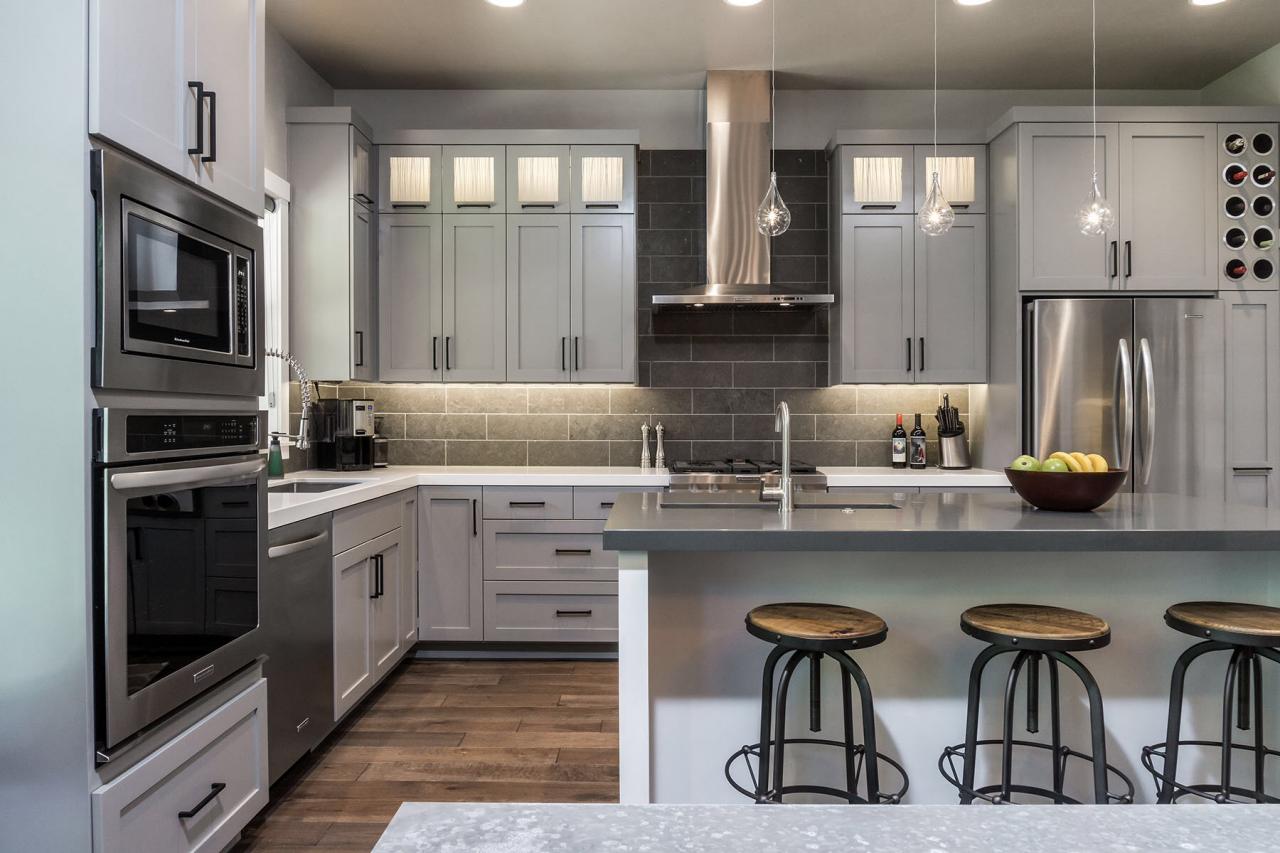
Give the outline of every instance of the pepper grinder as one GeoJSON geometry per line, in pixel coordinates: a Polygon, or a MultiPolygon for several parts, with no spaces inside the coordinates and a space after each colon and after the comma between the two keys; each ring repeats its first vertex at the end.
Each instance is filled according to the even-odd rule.
{"type": "Polygon", "coordinates": [[[650,428],[646,422],[641,425],[642,445],[642,449],[640,463],[640,468],[651,468],[651,462],[650,451],[648,441],[648,436],[650,428]]]}
{"type": "Polygon", "coordinates": [[[654,464],[656,468],[665,468],[665,453],[663,440],[664,436],[664,427],[662,423],[658,422],[655,428],[656,438],[656,450],[654,464]]]}

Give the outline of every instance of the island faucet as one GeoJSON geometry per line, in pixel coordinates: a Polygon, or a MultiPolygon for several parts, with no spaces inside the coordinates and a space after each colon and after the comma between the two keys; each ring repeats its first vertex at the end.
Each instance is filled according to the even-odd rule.
{"type": "Polygon", "coordinates": [[[301,451],[307,451],[310,446],[312,398],[311,391],[311,386],[305,370],[300,363],[292,354],[276,349],[267,349],[264,355],[280,359],[286,363],[299,378],[302,408],[300,415],[299,433],[295,436],[290,435],[286,432],[277,435],[294,439],[296,448],[301,451]]]}
{"type": "Polygon", "coordinates": [[[791,441],[790,416],[789,405],[784,401],[780,401],[777,406],[775,412],[775,432],[781,433],[781,468],[778,485],[776,490],[779,503],[779,513],[784,514],[791,513],[794,509],[794,498],[792,486],[790,445],[791,441]]]}

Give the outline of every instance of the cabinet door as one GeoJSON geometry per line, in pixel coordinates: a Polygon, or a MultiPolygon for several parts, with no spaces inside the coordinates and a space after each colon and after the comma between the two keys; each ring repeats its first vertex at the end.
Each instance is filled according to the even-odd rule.
{"type": "Polygon", "coordinates": [[[455,382],[482,381],[501,381],[505,379],[506,217],[501,215],[451,215],[444,216],[444,312],[442,353],[445,380],[455,382]]]}
{"type": "Polygon", "coordinates": [[[439,214],[379,214],[378,304],[380,315],[378,334],[379,357],[378,364],[380,378],[385,381],[439,381],[443,374],[441,355],[443,332],[443,221],[439,214]]]}
{"type": "Polygon", "coordinates": [[[441,211],[441,146],[421,145],[380,145],[378,149],[378,209],[383,212],[396,213],[432,213],[441,211]]]}
{"type": "Polygon", "coordinates": [[[843,383],[900,383],[913,381],[915,360],[914,321],[914,216],[899,215],[842,215],[840,252],[839,339],[840,376],[843,383]]]}
{"type": "Polygon", "coordinates": [[[1264,506],[1276,506],[1278,496],[1276,467],[1280,430],[1280,293],[1222,293],[1226,311],[1226,435],[1228,463],[1226,491],[1229,501],[1264,506]]]}
{"type": "Polygon", "coordinates": [[[570,374],[570,321],[571,261],[570,216],[563,214],[520,214],[507,216],[507,268],[506,289],[507,359],[506,378],[510,381],[533,382],[568,381],[570,374]]]}
{"type": "Polygon", "coordinates": [[[371,618],[370,641],[375,680],[394,667],[401,657],[402,648],[399,627],[401,591],[401,555],[400,530],[388,535],[394,540],[371,557],[371,569],[374,574],[375,596],[371,601],[371,618]]]}
{"type": "Polygon", "coordinates": [[[985,215],[957,215],[953,228],[941,235],[931,236],[915,233],[915,332],[916,338],[915,379],[926,383],[979,383],[987,381],[988,336],[987,331],[987,231],[985,215]]]}
{"type": "Polygon", "coordinates": [[[635,292],[636,260],[634,216],[629,214],[585,214],[572,216],[572,267],[571,282],[572,338],[568,357],[572,368],[572,380],[578,382],[634,382],[636,378],[636,297],[635,292]]]}
{"type": "Polygon", "coordinates": [[[208,93],[206,122],[207,156],[199,159],[200,182],[210,190],[256,215],[262,214],[264,198],[264,168],[262,150],[265,82],[264,57],[265,27],[265,0],[197,0],[196,37],[196,75],[193,79],[201,81],[208,93]]]}
{"type": "MultiPolygon", "coordinates": [[[[1021,290],[1105,290],[1118,287],[1118,230],[1104,235],[1086,236],[1080,230],[1076,216],[1088,198],[1093,165],[1094,139],[1090,125],[1079,123],[1023,124],[1019,129],[1018,187],[1019,281],[1021,290]]],[[[1117,125],[1099,124],[1096,148],[1099,188],[1110,201],[1117,216],[1117,227],[1124,213],[1119,198],[1117,125]]]]}
{"type": "Polygon", "coordinates": [[[635,213],[635,183],[636,151],[632,145],[607,145],[603,146],[572,146],[572,211],[576,213],[635,213]]]}
{"type": "Polygon", "coordinates": [[[196,110],[201,106],[187,83],[195,79],[195,0],[91,0],[89,7],[89,133],[109,139],[124,148],[175,173],[195,180],[197,162],[187,151],[200,145],[195,126],[196,110]]]}
{"type": "Polygon", "coordinates": [[[570,209],[570,146],[527,145],[506,147],[506,194],[507,210],[511,213],[567,213],[570,209]]]}
{"type": "Polygon", "coordinates": [[[373,146],[370,140],[353,126],[349,128],[350,138],[349,154],[350,158],[349,175],[351,197],[367,206],[374,205],[373,194],[374,190],[372,153],[373,146]]]}
{"type": "Polygon", "coordinates": [[[483,574],[480,506],[483,491],[478,487],[424,487],[419,490],[418,501],[420,543],[418,565],[419,587],[419,637],[423,640],[474,641],[483,640],[482,600],[483,596],[483,574]]]}
{"type": "Polygon", "coordinates": [[[1120,228],[1122,280],[1125,288],[1143,290],[1216,290],[1218,286],[1218,248],[1216,124],[1134,123],[1119,126],[1120,228]]]}
{"type": "Polygon", "coordinates": [[[415,489],[402,503],[402,518],[400,552],[397,561],[399,569],[399,615],[397,621],[402,653],[411,651],[418,638],[418,549],[417,526],[417,502],[415,489]]]}
{"type": "Polygon", "coordinates": [[[841,147],[839,177],[843,214],[864,214],[911,213],[914,209],[913,173],[914,169],[914,151],[911,145],[889,146],[850,145],[841,147]]]}
{"type": "Polygon", "coordinates": [[[914,187],[915,209],[920,210],[931,187],[932,173],[938,171],[944,197],[956,212],[973,214],[986,212],[987,170],[987,151],[985,145],[937,145],[936,156],[934,145],[916,145],[914,149],[914,187]]]}
{"type": "Polygon", "coordinates": [[[373,212],[354,199],[351,203],[351,288],[352,310],[352,379],[376,380],[376,345],[373,322],[374,312],[373,290],[371,280],[371,242],[373,238],[373,212]]]}
{"type": "Polygon", "coordinates": [[[373,587],[372,561],[366,549],[358,547],[334,557],[333,629],[334,667],[334,720],[338,720],[360,699],[373,683],[374,676],[370,645],[373,587]]]}
{"type": "Polygon", "coordinates": [[[502,213],[506,211],[505,147],[500,145],[482,146],[443,146],[443,212],[448,213],[502,213]]]}

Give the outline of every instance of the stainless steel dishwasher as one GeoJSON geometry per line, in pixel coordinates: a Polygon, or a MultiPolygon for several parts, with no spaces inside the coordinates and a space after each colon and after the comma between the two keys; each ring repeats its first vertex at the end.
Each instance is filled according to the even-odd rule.
{"type": "Polygon", "coordinates": [[[268,659],[264,669],[268,684],[268,754],[270,782],[274,782],[307,752],[315,747],[333,729],[333,639],[331,515],[326,514],[269,531],[268,561],[261,578],[261,625],[268,659]]]}

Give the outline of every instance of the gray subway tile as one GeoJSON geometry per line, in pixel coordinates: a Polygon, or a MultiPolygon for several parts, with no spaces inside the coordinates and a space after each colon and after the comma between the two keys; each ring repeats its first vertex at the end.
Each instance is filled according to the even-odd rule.
{"type": "Polygon", "coordinates": [[[735,389],[707,388],[692,390],[692,409],[694,413],[765,414],[774,412],[774,389],[735,389]]]}
{"type": "Polygon", "coordinates": [[[528,464],[532,466],[609,466],[609,443],[605,441],[538,441],[528,442],[528,464]]]}
{"type": "Polygon", "coordinates": [[[637,254],[647,256],[683,256],[692,254],[692,231],[681,229],[666,229],[660,230],[646,229],[637,232],[637,254]]]}
{"type": "Polygon", "coordinates": [[[725,335],[733,333],[735,317],[732,311],[715,309],[699,310],[664,309],[652,312],[651,319],[653,333],[659,335],[705,335],[712,334],[725,335]]]}
{"type": "Polygon", "coordinates": [[[889,466],[891,462],[891,444],[889,440],[883,441],[862,441],[857,443],[856,465],[862,467],[881,466],[889,466]]]}
{"type": "Polygon", "coordinates": [[[428,413],[406,415],[406,434],[408,438],[419,439],[475,439],[482,440],[486,438],[485,416],[477,414],[463,414],[459,415],[428,413]]]}
{"type": "Polygon", "coordinates": [[[779,191],[787,204],[817,204],[826,203],[828,195],[828,186],[826,176],[811,176],[779,175],[778,182],[779,191]]]}
{"type": "Polygon", "coordinates": [[[705,203],[652,203],[648,205],[649,217],[648,227],[654,229],[700,229],[705,227],[705,203]]]}
{"type": "Polygon", "coordinates": [[[825,255],[827,251],[827,231],[794,229],[786,232],[773,239],[772,246],[774,253],[781,255],[825,255]]]}
{"type": "Polygon", "coordinates": [[[793,457],[809,464],[821,467],[838,467],[853,466],[857,464],[857,451],[858,443],[838,441],[806,441],[794,443],[792,449],[793,457]]]}
{"type": "Polygon", "coordinates": [[[819,441],[831,441],[888,440],[894,426],[894,417],[890,415],[820,414],[816,416],[816,436],[819,441]]]}
{"type": "Polygon", "coordinates": [[[406,415],[395,413],[388,414],[384,413],[378,413],[375,420],[379,425],[378,434],[389,439],[401,439],[406,438],[406,415]]]}
{"type": "Polygon", "coordinates": [[[772,361],[774,356],[773,347],[773,338],[769,336],[753,336],[738,335],[734,336],[700,336],[692,340],[692,360],[702,362],[727,361],[772,361]]]}
{"type": "Polygon", "coordinates": [[[802,149],[782,149],[774,152],[774,170],[779,176],[812,175],[816,174],[816,163],[824,159],[824,152],[802,149]]]}
{"type": "Polygon", "coordinates": [[[655,149],[651,151],[650,176],[704,176],[706,172],[706,158],[705,151],[701,149],[655,149]]]}
{"type": "Polygon", "coordinates": [[[733,334],[777,335],[790,334],[814,334],[816,329],[816,311],[808,308],[794,308],[782,310],[744,309],[733,312],[733,334]]]}
{"type": "Polygon", "coordinates": [[[452,413],[524,413],[528,412],[527,392],[524,387],[490,386],[447,386],[447,412],[452,413]]]}
{"type": "Polygon", "coordinates": [[[691,391],[687,388],[637,388],[615,387],[610,389],[610,413],[618,415],[654,414],[672,414],[689,413],[691,409],[691,391]]]}
{"type": "Polygon", "coordinates": [[[530,414],[608,413],[609,409],[609,389],[598,387],[548,385],[528,387],[528,410],[530,414]]]}
{"type": "Polygon", "coordinates": [[[569,440],[632,440],[639,441],[641,434],[641,425],[650,421],[647,415],[638,414],[634,415],[569,415],[569,440]]]}
{"type": "Polygon", "coordinates": [[[734,364],[730,362],[653,362],[651,366],[651,382],[654,387],[708,388],[722,388],[733,387],[734,364]]]}
{"type": "Polygon", "coordinates": [[[771,275],[774,282],[779,284],[802,283],[816,282],[814,258],[810,256],[788,256],[774,255],[771,260],[771,275]]]}
{"type": "Polygon", "coordinates": [[[751,458],[767,462],[774,456],[774,445],[772,441],[704,441],[702,442],[693,442],[691,451],[693,458],[701,460],[731,458],[751,458]]]}
{"type": "Polygon", "coordinates": [[[684,335],[661,336],[643,335],[638,338],[638,357],[640,361],[688,361],[691,356],[690,336],[684,335]]]}
{"type": "Polygon", "coordinates": [[[691,182],[689,176],[655,176],[637,177],[637,200],[648,203],[679,202],[688,202],[696,200],[691,196],[691,182]]]}
{"type": "Polygon", "coordinates": [[[528,443],[524,441],[489,441],[449,440],[446,447],[446,465],[507,465],[522,466],[528,464],[528,443]]]}
{"type": "Polygon", "coordinates": [[[733,365],[733,386],[743,388],[779,388],[813,387],[815,383],[815,367],[813,363],[799,362],[740,362],[733,365]]]}
{"type": "Polygon", "coordinates": [[[653,418],[655,425],[660,421],[664,427],[664,439],[696,441],[729,440],[735,438],[733,429],[734,423],[733,417],[724,413],[714,415],[667,415],[653,418]]]}
{"type": "Polygon", "coordinates": [[[361,383],[342,383],[337,388],[337,397],[342,400],[365,399],[372,398],[366,391],[366,387],[361,383]]]}
{"type": "Polygon", "coordinates": [[[446,442],[442,440],[392,440],[388,442],[388,462],[392,465],[444,465],[446,461],[446,442]]]}
{"type": "Polygon", "coordinates": [[[825,361],[828,357],[828,338],[824,336],[778,336],[774,342],[774,358],[778,361],[825,361]]]}
{"type": "Polygon", "coordinates": [[[375,404],[375,412],[421,413],[426,412],[445,412],[446,391],[443,385],[424,385],[381,384],[366,386],[375,404]]]}
{"type": "Polygon", "coordinates": [[[670,283],[695,284],[703,279],[705,271],[704,265],[700,258],[693,256],[660,255],[650,258],[651,278],[652,283],[670,283]]]}
{"type": "Polygon", "coordinates": [[[791,389],[776,394],[778,401],[786,400],[793,413],[852,414],[857,412],[857,386],[837,386],[829,388],[805,389],[791,389]]]}
{"type": "MultiPolygon", "coordinates": [[[[733,440],[780,440],[780,436],[775,429],[775,417],[771,414],[759,415],[734,415],[733,420],[733,440]]],[[[793,441],[812,440],[815,436],[815,415],[791,414],[791,434],[793,441]]]]}
{"type": "Polygon", "coordinates": [[[861,414],[885,414],[923,412],[932,414],[939,404],[940,395],[936,386],[860,386],[858,390],[857,405],[857,412],[861,414]]]}
{"type": "Polygon", "coordinates": [[[491,440],[568,440],[568,416],[563,414],[541,414],[531,415],[491,414],[486,416],[487,424],[487,437],[491,440]]]}

